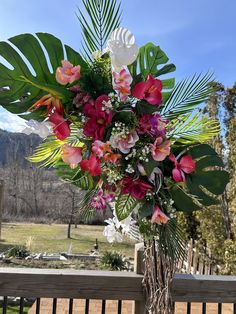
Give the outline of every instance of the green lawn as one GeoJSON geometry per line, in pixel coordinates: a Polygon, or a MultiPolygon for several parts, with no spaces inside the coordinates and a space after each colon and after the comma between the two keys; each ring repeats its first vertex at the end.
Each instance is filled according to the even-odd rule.
{"type": "Polygon", "coordinates": [[[67,225],[53,224],[49,225],[43,224],[8,223],[4,223],[2,227],[2,239],[0,242],[0,253],[15,245],[25,245],[27,242],[30,247],[31,252],[37,253],[42,252],[54,253],[67,252],[71,246],[71,253],[89,253],[93,248],[96,238],[98,239],[99,249],[101,253],[107,250],[115,250],[129,257],[133,257],[134,249],[134,243],[128,239],[127,239],[122,243],[109,244],[102,233],[104,226],[95,226],[79,225],[77,229],[72,228],[71,239],[67,239],[67,225]]]}

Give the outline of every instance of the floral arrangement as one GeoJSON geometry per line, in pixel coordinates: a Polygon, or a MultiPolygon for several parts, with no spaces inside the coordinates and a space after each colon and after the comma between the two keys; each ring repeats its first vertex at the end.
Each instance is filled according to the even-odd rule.
{"type": "MultiPolygon", "coordinates": [[[[108,206],[112,211],[114,217],[107,220],[104,232],[109,242],[122,241],[122,234],[127,234],[137,239],[141,236],[152,243],[146,247],[146,271],[155,272],[152,260],[160,261],[163,270],[159,283],[167,280],[162,274],[173,271],[169,258],[174,261],[184,250],[176,217],[178,211],[192,212],[217,203],[219,195],[223,193],[229,178],[228,173],[222,169],[223,162],[213,149],[206,142],[219,132],[219,124],[201,112],[202,105],[212,92],[212,74],[194,76],[176,83],[174,78],[168,76],[176,70],[174,64],[168,63],[169,59],[159,46],[149,43],[141,47],[136,44],[134,35],[127,29],[120,27],[120,4],[115,0],[82,0],[86,13],[79,12],[78,16],[83,32],[83,56],[52,35],[44,33],[18,35],[0,44],[0,55],[7,63],[0,64],[0,103],[3,107],[27,120],[26,134],[35,133],[45,139],[28,160],[35,162],[40,162],[43,166],[56,168],[59,176],[66,180],[87,191],[80,207],[80,214],[88,220],[94,213],[104,211],[108,206]],[[158,247],[165,259],[148,259],[158,247]]],[[[155,309],[156,297],[161,298],[170,290],[161,290],[148,279],[153,278],[146,274],[149,299],[149,309],[155,309]]],[[[160,306],[159,313],[171,313],[160,306]]],[[[170,303],[167,298],[158,304],[170,303]]]]}

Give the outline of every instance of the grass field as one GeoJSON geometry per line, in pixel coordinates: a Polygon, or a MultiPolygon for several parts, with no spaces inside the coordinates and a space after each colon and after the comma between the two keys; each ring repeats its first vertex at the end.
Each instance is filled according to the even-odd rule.
{"type": "Polygon", "coordinates": [[[72,226],[71,239],[67,239],[67,226],[60,224],[53,224],[49,225],[43,224],[34,224],[12,223],[4,223],[2,227],[2,238],[0,241],[0,253],[15,245],[26,245],[27,242],[30,247],[30,251],[36,253],[42,252],[53,253],[67,252],[71,248],[71,253],[89,253],[93,248],[96,238],[98,239],[99,249],[101,253],[107,250],[115,250],[128,257],[133,257],[134,249],[134,243],[128,239],[121,243],[109,244],[102,233],[104,226],[95,226],[79,225],[76,229],[72,226]]]}

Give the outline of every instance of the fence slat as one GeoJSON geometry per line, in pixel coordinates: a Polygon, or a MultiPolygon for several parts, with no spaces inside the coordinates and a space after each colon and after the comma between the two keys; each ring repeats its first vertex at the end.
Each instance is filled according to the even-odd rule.
{"type": "Polygon", "coordinates": [[[101,314],[105,314],[106,312],[106,300],[102,300],[102,307],[101,314]]]}
{"type": "Polygon", "coordinates": [[[37,298],[36,303],[36,314],[40,314],[40,302],[41,302],[40,298],[37,298]]]}
{"type": "Polygon", "coordinates": [[[89,314],[89,310],[90,300],[88,299],[86,299],[85,306],[85,314],[89,314]]]}
{"type": "Polygon", "coordinates": [[[20,299],[20,306],[19,313],[22,314],[24,313],[24,299],[22,296],[20,299]]]}
{"type": "Polygon", "coordinates": [[[122,312],[122,300],[118,300],[118,309],[117,314],[121,314],[122,312]]]}
{"type": "Polygon", "coordinates": [[[3,306],[2,314],[6,314],[7,312],[7,305],[8,301],[7,296],[4,296],[3,303],[2,308],[3,306]]]}
{"type": "Polygon", "coordinates": [[[73,299],[70,299],[69,302],[69,314],[72,314],[73,312],[73,299]]]}

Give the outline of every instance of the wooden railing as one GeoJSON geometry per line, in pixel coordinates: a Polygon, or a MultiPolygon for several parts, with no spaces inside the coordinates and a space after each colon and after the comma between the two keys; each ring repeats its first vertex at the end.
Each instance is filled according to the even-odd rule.
{"type": "MultiPolygon", "coordinates": [[[[144,314],[144,297],[142,287],[142,276],[135,273],[127,272],[82,271],[68,270],[25,269],[7,268],[2,268],[0,271],[0,295],[4,297],[2,304],[2,314],[7,313],[8,296],[20,297],[19,308],[19,313],[24,313],[24,302],[25,298],[35,298],[36,302],[36,313],[40,314],[40,306],[41,298],[52,298],[52,314],[57,313],[57,299],[62,298],[69,299],[67,313],[73,314],[73,305],[74,299],[86,299],[84,310],[76,313],[82,314],[83,313],[88,314],[89,310],[90,300],[102,300],[101,312],[97,312],[97,314],[101,313],[114,314],[106,310],[106,300],[116,300],[117,304],[117,313],[121,314],[124,300],[131,300],[135,301],[135,306],[132,313],[139,314],[144,314]]],[[[222,314],[222,303],[232,303],[232,314],[236,312],[236,281],[236,277],[230,276],[213,276],[199,275],[177,274],[174,279],[172,287],[172,294],[175,302],[187,302],[186,311],[179,314],[191,314],[191,302],[198,302],[202,303],[202,314],[207,313],[206,308],[206,303],[217,303],[217,309],[215,313],[222,314]]]]}

